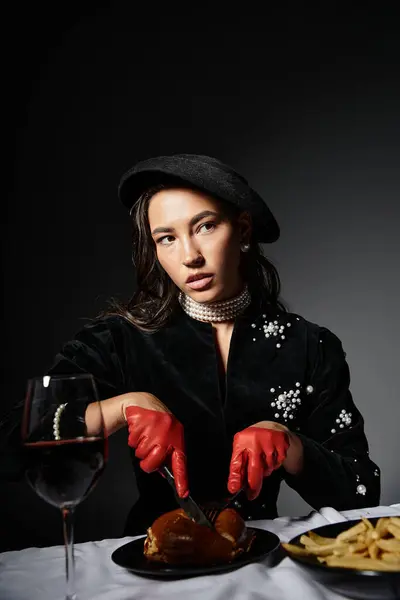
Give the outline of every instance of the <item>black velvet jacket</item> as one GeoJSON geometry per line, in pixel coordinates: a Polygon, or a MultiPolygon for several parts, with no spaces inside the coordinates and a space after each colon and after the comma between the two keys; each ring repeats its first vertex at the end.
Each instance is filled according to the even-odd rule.
{"type": "MultiPolygon", "coordinates": [[[[326,505],[341,510],[380,504],[380,471],[369,458],[363,418],[353,401],[349,388],[350,376],[341,342],[333,333],[294,314],[274,311],[266,305],[261,308],[253,302],[236,321],[232,335],[226,376],[221,374],[212,325],[189,318],[180,308],[166,327],[152,334],[142,332],[120,317],[105,317],[86,326],[62,348],[48,373],[91,372],[95,378],[101,399],[133,391],[151,392],[167,405],[184,426],[191,495],[200,502],[227,496],[227,482],[234,433],[264,419],[284,423],[301,438],[304,446],[304,467],[300,475],[290,476],[282,467],[265,480],[260,496],[252,502],[240,497],[238,509],[245,518],[273,518],[277,516],[276,503],[282,478],[316,509],[326,505]]],[[[177,507],[167,482],[158,473],[146,474],[140,469],[132,451],[132,459],[140,495],[128,518],[126,534],[141,532],[161,513],[177,507]]]]}

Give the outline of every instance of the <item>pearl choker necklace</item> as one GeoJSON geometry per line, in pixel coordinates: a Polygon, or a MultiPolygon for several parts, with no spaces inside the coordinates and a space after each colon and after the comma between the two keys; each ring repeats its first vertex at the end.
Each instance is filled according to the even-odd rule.
{"type": "Polygon", "coordinates": [[[231,299],[223,301],[207,304],[197,302],[187,295],[180,292],[178,299],[183,310],[191,317],[198,320],[208,322],[220,322],[232,320],[245,310],[251,301],[251,297],[247,287],[237,296],[231,299]]]}

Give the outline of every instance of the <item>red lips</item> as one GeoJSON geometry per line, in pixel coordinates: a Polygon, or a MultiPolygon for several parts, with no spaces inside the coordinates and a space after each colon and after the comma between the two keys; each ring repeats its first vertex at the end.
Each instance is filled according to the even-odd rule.
{"type": "Polygon", "coordinates": [[[186,283],[190,283],[190,282],[199,280],[204,278],[211,277],[212,277],[213,274],[209,273],[197,273],[191,275],[187,278],[186,283]]]}

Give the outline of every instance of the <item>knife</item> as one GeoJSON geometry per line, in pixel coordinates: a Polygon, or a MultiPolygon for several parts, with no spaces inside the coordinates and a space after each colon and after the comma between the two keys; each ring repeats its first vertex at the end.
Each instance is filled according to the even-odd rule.
{"type": "Polygon", "coordinates": [[[207,518],[204,513],[198,505],[193,499],[190,495],[185,498],[180,498],[176,490],[175,482],[174,477],[168,467],[164,465],[160,470],[165,476],[168,482],[171,486],[174,492],[176,500],[179,505],[192,520],[201,525],[204,525],[212,529],[215,529],[211,523],[207,518]]]}

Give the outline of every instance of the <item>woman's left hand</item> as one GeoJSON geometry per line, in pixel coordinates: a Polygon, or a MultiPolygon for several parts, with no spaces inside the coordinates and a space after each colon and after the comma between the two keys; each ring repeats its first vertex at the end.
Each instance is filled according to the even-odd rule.
{"type": "Polygon", "coordinates": [[[260,493],[264,477],[268,476],[282,465],[286,458],[291,442],[291,433],[287,427],[278,423],[270,421],[262,421],[239,432],[234,437],[228,484],[229,493],[235,494],[244,486],[249,500],[254,500],[260,493]]]}

